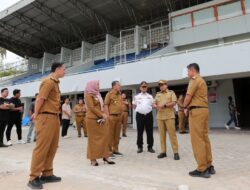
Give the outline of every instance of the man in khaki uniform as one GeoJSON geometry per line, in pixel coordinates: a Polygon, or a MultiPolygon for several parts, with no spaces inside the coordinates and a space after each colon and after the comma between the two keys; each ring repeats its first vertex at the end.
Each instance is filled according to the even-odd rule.
{"type": "Polygon", "coordinates": [[[127,137],[127,134],[126,136],[128,121],[129,109],[131,106],[131,105],[128,100],[125,93],[122,93],[122,112],[123,110],[122,115],[122,135],[123,137],[127,137]]]}
{"type": "Polygon", "coordinates": [[[210,141],[208,135],[208,120],[209,116],[208,103],[208,91],[206,83],[203,78],[199,74],[199,64],[194,63],[187,66],[188,70],[188,76],[190,79],[186,96],[184,103],[185,113],[187,116],[187,106],[189,111],[189,125],[191,140],[194,156],[198,165],[197,169],[189,173],[190,176],[196,177],[200,177],[209,178],[211,174],[215,174],[215,170],[212,164],[212,155],[210,141]]]}
{"type": "Polygon", "coordinates": [[[180,95],[177,102],[178,106],[178,113],[179,129],[179,133],[182,134],[186,134],[187,132],[185,131],[185,127],[186,117],[184,112],[184,108],[183,106],[184,100],[183,95],[180,95]]]}
{"type": "Polygon", "coordinates": [[[167,157],[166,135],[166,131],[168,131],[172,147],[174,154],[174,160],[179,160],[180,158],[178,152],[178,143],[176,134],[175,129],[175,111],[174,107],[176,104],[177,99],[175,94],[173,90],[168,90],[167,81],[165,80],[160,80],[159,83],[158,82],[161,91],[157,93],[154,103],[154,108],[156,108],[158,112],[157,113],[157,122],[160,136],[161,152],[158,156],[159,159],[166,157],[167,157]]]}
{"type": "Polygon", "coordinates": [[[59,78],[63,77],[65,73],[65,66],[61,63],[54,63],[51,68],[52,74],[45,78],[41,83],[38,96],[35,105],[35,112],[31,118],[35,121],[36,133],[36,146],[33,151],[31,166],[30,180],[28,186],[34,189],[42,189],[43,187],[42,183],[55,182],[61,181],[61,178],[53,175],[53,162],[56,152],[58,146],[60,126],[59,114],[60,112],[60,101],[59,78]]]}
{"type": "Polygon", "coordinates": [[[109,141],[110,150],[112,153],[111,155],[112,157],[117,156],[122,156],[118,149],[120,139],[121,125],[122,104],[122,99],[120,91],[120,83],[117,81],[113,81],[112,84],[112,90],[109,92],[107,94],[105,98],[104,103],[105,112],[109,117],[109,123],[110,143],[109,141]]]}
{"type": "Polygon", "coordinates": [[[80,99],[78,103],[78,104],[75,105],[74,109],[76,124],[78,133],[78,137],[81,137],[81,127],[83,127],[84,136],[87,137],[87,128],[85,122],[86,111],[85,104],[84,104],[82,99],[80,99]]]}

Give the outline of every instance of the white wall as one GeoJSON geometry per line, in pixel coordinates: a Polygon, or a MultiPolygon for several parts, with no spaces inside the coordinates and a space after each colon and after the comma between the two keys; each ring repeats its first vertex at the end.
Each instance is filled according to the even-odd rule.
{"type": "Polygon", "coordinates": [[[210,115],[209,124],[211,128],[215,128],[220,127],[218,128],[224,127],[225,123],[229,120],[228,105],[228,96],[230,96],[234,97],[234,94],[233,83],[231,79],[227,80],[223,80],[217,81],[218,84],[216,92],[217,94],[217,102],[215,103],[210,103],[209,106],[210,115]]]}

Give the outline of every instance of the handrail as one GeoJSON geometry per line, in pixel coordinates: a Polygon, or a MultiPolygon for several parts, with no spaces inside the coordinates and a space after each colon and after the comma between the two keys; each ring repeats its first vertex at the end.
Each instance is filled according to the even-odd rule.
{"type": "MultiPolygon", "coordinates": [[[[248,40],[241,40],[233,42],[231,42],[215,45],[199,48],[192,49],[178,52],[169,53],[161,55],[147,57],[145,58],[141,58],[129,61],[125,63],[120,64],[116,64],[111,66],[101,68],[93,69],[88,70],[80,72],[70,74],[66,76],[72,76],[80,74],[95,72],[98,72],[104,70],[112,69],[118,66],[124,65],[127,64],[134,62],[136,62],[153,59],[157,58],[161,58],[176,55],[185,54],[198,51],[220,47],[224,47],[226,46],[239,44],[247,42],[250,42],[250,39],[246,39],[248,40]]],[[[31,82],[29,81],[28,81],[24,83],[31,82]]],[[[37,81],[36,79],[35,81],[37,81]]],[[[21,84],[23,84],[22,82],[21,84]]]]}

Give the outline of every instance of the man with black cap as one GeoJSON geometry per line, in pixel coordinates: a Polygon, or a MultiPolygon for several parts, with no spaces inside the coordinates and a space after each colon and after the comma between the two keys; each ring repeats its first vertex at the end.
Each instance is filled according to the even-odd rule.
{"type": "Polygon", "coordinates": [[[174,160],[179,160],[180,158],[178,152],[178,143],[175,128],[175,111],[174,106],[176,105],[177,99],[176,95],[175,95],[174,91],[168,89],[167,82],[166,80],[160,80],[158,83],[160,88],[160,92],[158,92],[155,98],[154,104],[154,108],[158,109],[157,110],[157,122],[160,136],[161,152],[158,156],[159,159],[166,157],[167,157],[166,135],[166,131],[168,131],[172,147],[174,154],[174,160]]]}
{"type": "Polygon", "coordinates": [[[137,143],[138,149],[137,153],[142,153],[143,151],[143,136],[144,128],[146,129],[147,139],[148,148],[148,152],[153,153],[155,153],[155,150],[151,147],[153,147],[154,140],[153,135],[153,116],[152,112],[153,98],[148,92],[147,94],[148,86],[147,82],[143,81],[142,81],[140,85],[140,90],[142,92],[138,94],[134,97],[133,106],[135,109],[136,114],[137,130],[137,143]]]}

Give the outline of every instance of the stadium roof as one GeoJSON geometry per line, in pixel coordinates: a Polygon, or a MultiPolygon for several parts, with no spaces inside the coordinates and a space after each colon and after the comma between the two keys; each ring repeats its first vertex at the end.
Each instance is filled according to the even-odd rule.
{"type": "Polygon", "coordinates": [[[206,2],[211,0],[22,0],[0,13],[0,46],[5,48],[21,56],[36,57],[42,57],[44,51],[55,54],[60,52],[60,47],[67,47],[72,49],[80,47],[81,41],[86,41],[91,43],[95,43],[104,40],[106,34],[118,35],[120,29],[131,28],[136,25],[147,24],[168,17],[168,12],[174,11],[194,5],[206,2]]]}

